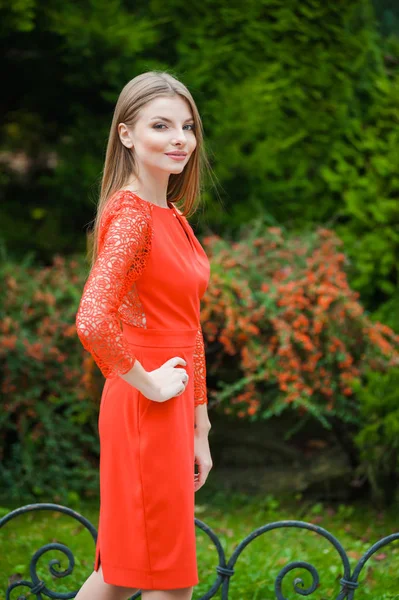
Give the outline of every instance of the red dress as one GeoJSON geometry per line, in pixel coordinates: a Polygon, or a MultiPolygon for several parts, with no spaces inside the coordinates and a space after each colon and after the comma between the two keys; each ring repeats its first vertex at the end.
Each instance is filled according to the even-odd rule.
{"type": "Polygon", "coordinates": [[[179,214],[172,204],[167,208],[160,207],[126,190],[118,190],[107,202],[100,224],[98,256],[85,285],[76,318],[77,333],[84,347],[91,353],[106,379],[102,393],[98,425],[100,441],[100,514],[94,566],[96,571],[101,563],[105,583],[144,589],[168,589],[192,586],[198,584],[194,514],[194,406],[207,402],[204,347],[200,320],[200,301],[207,289],[210,273],[209,260],[186,218],[179,214]],[[189,380],[184,393],[161,403],[150,400],[117,375],[129,372],[137,358],[148,372],[175,356],[185,359],[189,380]]]}

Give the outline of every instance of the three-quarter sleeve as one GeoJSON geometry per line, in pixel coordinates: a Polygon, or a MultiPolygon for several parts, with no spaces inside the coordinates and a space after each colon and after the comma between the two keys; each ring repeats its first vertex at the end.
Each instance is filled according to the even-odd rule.
{"type": "Polygon", "coordinates": [[[102,219],[99,234],[99,252],[84,287],[79,307],[76,316],[76,327],[78,336],[84,348],[90,352],[105,377],[112,378],[128,372],[134,364],[136,359],[123,335],[118,309],[125,295],[135,280],[139,278],[144,269],[151,250],[152,224],[150,215],[134,203],[121,201],[113,204],[106,217],[102,219]]]}
{"type": "Polygon", "coordinates": [[[207,398],[206,377],[206,365],[204,343],[201,325],[199,326],[196,337],[196,343],[194,353],[194,402],[194,406],[201,404],[207,404],[208,402],[207,398]]]}

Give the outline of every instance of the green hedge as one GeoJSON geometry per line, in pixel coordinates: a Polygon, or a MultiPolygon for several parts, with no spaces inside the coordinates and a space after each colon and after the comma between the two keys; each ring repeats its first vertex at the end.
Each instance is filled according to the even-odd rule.
{"type": "MultiPolygon", "coordinates": [[[[93,218],[96,189],[103,163],[105,142],[115,101],[124,84],[135,75],[151,69],[166,69],[182,78],[193,93],[203,117],[207,143],[218,179],[226,193],[220,206],[213,190],[208,187],[206,219],[201,220],[202,232],[208,224],[221,234],[237,231],[242,222],[264,213],[271,221],[300,232],[315,223],[336,228],[351,261],[350,284],[361,293],[364,304],[373,310],[393,295],[398,283],[397,258],[398,250],[398,78],[399,50],[397,37],[381,38],[371,0],[325,2],[321,0],[247,0],[244,11],[240,1],[210,0],[195,11],[179,2],[155,3],[131,7],[120,1],[97,0],[95,12],[85,2],[54,5],[31,0],[2,8],[2,45],[9,48],[4,69],[11,83],[6,89],[5,106],[13,106],[16,93],[21,97],[20,110],[8,110],[0,141],[2,150],[8,154],[22,150],[33,160],[25,174],[11,168],[3,170],[0,216],[7,245],[16,256],[23,256],[33,243],[40,259],[50,262],[53,253],[72,254],[85,246],[83,227],[93,218]]],[[[382,19],[388,8],[381,2],[375,4],[382,19]]]]}
{"type": "Polygon", "coordinates": [[[0,279],[5,282],[5,293],[0,296],[0,369],[1,391],[0,432],[0,488],[10,501],[41,497],[63,502],[75,495],[93,496],[98,494],[98,476],[97,469],[99,450],[96,419],[100,392],[100,379],[92,376],[93,366],[90,355],[84,356],[76,335],[74,320],[85,266],[82,259],[67,260],[56,255],[51,266],[41,268],[32,265],[32,257],[28,256],[21,262],[16,263],[6,259],[4,250],[0,267],[0,279]]]}
{"type": "MultiPolygon", "coordinates": [[[[285,432],[287,440],[307,422],[317,421],[340,437],[359,433],[371,423],[371,415],[362,416],[359,398],[353,392],[353,385],[368,386],[368,371],[385,374],[398,364],[399,338],[387,325],[372,321],[359,302],[357,293],[350,289],[346,275],[347,259],[342,251],[342,243],[331,230],[319,229],[299,237],[282,228],[269,227],[261,220],[255,220],[241,230],[238,243],[214,235],[203,238],[203,244],[211,260],[212,272],[210,284],[203,301],[201,318],[207,350],[209,409],[250,421],[290,415],[292,426],[285,432]]],[[[44,497],[66,502],[71,494],[90,496],[98,492],[98,449],[97,418],[103,378],[89,353],[84,350],[76,334],[75,317],[88,269],[82,257],[64,258],[56,254],[50,267],[37,267],[30,256],[19,262],[11,261],[4,251],[0,267],[0,277],[5,283],[5,293],[0,298],[0,369],[2,410],[0,414],[0,485],[12,499],[44,497]]],[[[387,445],[395,451],[395,439],[387,437],[387,445]]]]}

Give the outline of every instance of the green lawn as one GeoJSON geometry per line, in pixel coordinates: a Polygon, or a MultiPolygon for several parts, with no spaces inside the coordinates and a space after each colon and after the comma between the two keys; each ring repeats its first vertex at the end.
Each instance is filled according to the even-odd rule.
{"type": "MultiPolygon", "coordinates": [[[[296,519],[317,524],[337,537],[348,554],[352,569],[365,551],[382,537],[399,531],[398,505],[383,513],[361,504],[355,506],[314,504],[310,505],[299,498],[280,502],[274,497],[249,497],[242,495],[207,490],[205,485],[197,494],[196,517],[205,522],[219,537],[228,560],[237,544],[255,529],[273,521],[296,519]]],[[[317,600],[329,600],[337,597],[340,588],[339,581],[343,575],[340,557],[330,543],[321,536],[311,531],[283,528],[260,535],[247,546],[237,560],[231,582],[229,600],[271,600],[275,598],[274,588],[275,578],[283,567],[293,561],[307,561],[317,569],[320,579],[320,586],[310,597],[317,600]]],[[[77,590],[92,570],[94,558],[94,543],[89,533],[80,524],[69,517],[54,512],[40,511],[23,515],[7,524],[0,532],[0,598],[4,598],[10,577],[29,578],[28,567],[32,554],[45,543],[58,542],[66,545],[74,553],[75,565],[72,574],[62,579],[56,579],[48,572],[47,563],[52,559],[60,559],[59,571],[67,568],[67,558],[59,551],[47,552],[39,561],[38,574],[53,591],[69,592],[77,590]]],[[[359,588],[355,595],[355,599],[368,600],[399,599],[399,545],[397,541],[381,549],[369,561],[361,573],[359,588]]],[[[198,564],[201,583],[196,588],[194,598],[199,599],[215,580],[218,561],[215,546],[208,536],[198,528],[197,534],[198,564]]],[[[311,586],[312,576],[304,569],[295,569],[285,576],[282,589],[285,599],[301,598],[293,589],[294,580],[301,576],[305,588],[311,586]]],[[[98,505],[72,506],[75,510],[87,518],[97,528],[98,518],[98,505]]],[[[21,587],[19,593],[24,592],[27,598],[34,598],[21,587]]],[[[11,508],[2,506],[2,516],[11,508]]],[[[16,589],[11,600],[19,596],[16,589]]],[[[220,589],[215,597],[220,599],[220,589]]]]}

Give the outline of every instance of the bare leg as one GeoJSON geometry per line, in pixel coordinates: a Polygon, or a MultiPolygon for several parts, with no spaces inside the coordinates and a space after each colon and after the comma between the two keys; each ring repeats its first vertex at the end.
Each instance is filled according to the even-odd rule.
{"type": "Polygon", "coordinates": [[[142,590],[142,600],[191,600],[193,591],[193,587],[182,588],[169,590],[142,590]]]}
{"type": "MultiPolygon", "coordinates": [[[[138,591],[138,588],[129,588],[105,583],[103,579],[102,566],[100,565],[98,571],[93,571],[80,589],[75,597],[75,600],[128,600],[132,595],[138,591]]],[[[183,600],[184,596],[181,597],[183,600]]]]}

